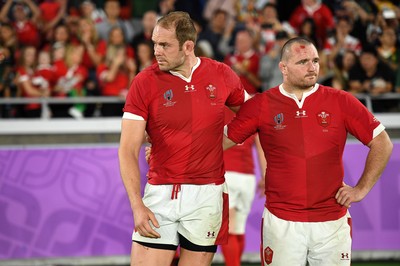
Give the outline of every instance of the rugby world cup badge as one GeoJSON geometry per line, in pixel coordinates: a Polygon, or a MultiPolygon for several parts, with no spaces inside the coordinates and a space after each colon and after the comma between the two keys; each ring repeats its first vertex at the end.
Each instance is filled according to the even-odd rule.
{"type": "Polygon", "coordinates": [[[273,127],[277,130],[281,130],[285,128],[286,126],[287,125],[283,125],[284,119],[284,114],[282,113],[280,113],[274,116],[274,118],[275,126],[273,127]]]}
{"type": "Polygon", "coordinates": [[[164,98],[166,102],[164,104],[165,107],[169,107],[174,106],[176,102],[172,101],[174,94],[173,96],[173,92],[172,89],[168,89],[170,90],[165,91],[163,95],[164,98]]]}

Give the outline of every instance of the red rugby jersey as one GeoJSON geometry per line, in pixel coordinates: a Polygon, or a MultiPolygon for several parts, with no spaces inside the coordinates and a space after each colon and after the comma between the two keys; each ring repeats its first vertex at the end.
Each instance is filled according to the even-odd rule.
{"type": "Polygon", "coordinates": [[[201,58],[198,63],[193,69],[191,79],[186,79],[180,76],[159,70],[157,63],[140,72],[134,79],[130,87],[125,106],[124,111],[143,117],[147,122],[146,130],[152,140],[152,152],[148,176],[148,182],[152,184],[170,184],[174,183],[199,184],[220,183],[224,182],[224,175],[222,141],[224,122],[224,106],[240,106],[244,101],[244,89],[237,75],[225,64],[206,58],[201,58]]]}
{"type": "Polygon", "coordinates": [[[265,188],[266,200],[265,206],[276,216],[284,220],[307,222],[316,222],[334,220],[343,216],[346,212],[346,208],[338,204],[335,199],[335,194],[342,184],[344,174],[342,156],[348,132],[366,145],[385,128],[380,123],[354,96],[349,93],[317,84],[312,91],[303,94],[302,102],[295,99],[280,87],[276,87],[254,97],[242,105],[234,120],[228,126],[228,137],[236,143],[240,143],[257,131],[268,163],[265,188]]]}

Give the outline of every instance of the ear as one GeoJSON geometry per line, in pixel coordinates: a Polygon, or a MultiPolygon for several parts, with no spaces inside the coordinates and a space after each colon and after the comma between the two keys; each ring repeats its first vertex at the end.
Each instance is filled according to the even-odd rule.
{"type": "Polygon", "coordinates": [[[183,48],[185,52],[185,54],[189,55],[190,54],[194,52],[195,46],[193,41],[187,40],[189,41],[187,41],[183,44],[183,48]]]}
{"type": "Polygon", "coordinates": [[[280,63],[279,61],[279,67],[282,74],[285,75],[287,72],[287,68],[286,64],[281,61],[280,63]]]}

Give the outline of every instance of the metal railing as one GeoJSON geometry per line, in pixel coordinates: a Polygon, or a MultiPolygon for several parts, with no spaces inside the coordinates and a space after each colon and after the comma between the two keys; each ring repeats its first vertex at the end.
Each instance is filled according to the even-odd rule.
{"type": "MultiPolygon", "coordinates": [[[[82,97],[60,98],[49,97],[35,98],[0,98],[0,105],[9,104],[15,105],[19,105],[31,103],[39,103],[43,106],[51,104],[72,104],[85,103],[89,104],[98,103],[122,103],[126,100],[121,97],[99,96],[94,96],[90,97],[82,97]]],[[[373,96],[368,94],[364,94],[360,93],[355,95],[358,99],[365,102],[365,106],[372,112],[374,112],[373,107],[373,101],[390,100],[398,100],[400,106],[400,93],[386,93],[381,95],[373,96]]]]}
{"type": "MultiPolygon", "coordinates": [[[[82,119],[68,118],[50,118],[47,116],[42,116],[42,118],[14,118],[0,119],[0,135],[49,134],[73,134],[80,133],[84,134],[101,133],[120,133],[121,117],[104,117],[100,116],[86,117],[82,119]]],[[[124,99],[120,97],[103,97],[86,97],[64,98],[0,98],[0,106],[5,104],[18,105],[16,104],[41,103],[42,107],[55,104],[70,104],[85,103],[89,104],[116,103],[123,103],[124,99]]],[[[393,112],[391,113],[374,113],[378,120],[387,128],[396,129],[400,129],[400,112],[393,112]]],[[[373,112],[373,101],[378,100],[390,100],[397,99],[400,105],[400,94],[394,93],[390,93],[379,96],[373,96],[362,94],[356,95],[357,98],[364,102],[367,108],[373,112]]]]}

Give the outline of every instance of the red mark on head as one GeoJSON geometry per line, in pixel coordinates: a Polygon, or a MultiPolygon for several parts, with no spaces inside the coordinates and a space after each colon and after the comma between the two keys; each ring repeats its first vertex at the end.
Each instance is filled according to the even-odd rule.
{"type": "Polygon", "coordinates": [[[300,45],[300,48],[303,49],[305,48],[305,45],[300,45]]]}

